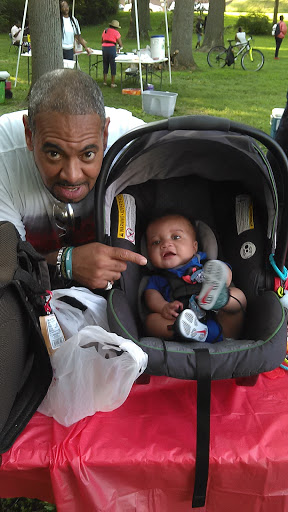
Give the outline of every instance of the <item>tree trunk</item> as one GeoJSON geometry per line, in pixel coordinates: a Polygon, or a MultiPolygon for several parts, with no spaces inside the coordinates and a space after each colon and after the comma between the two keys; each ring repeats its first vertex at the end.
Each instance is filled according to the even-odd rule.
{"type": "Polygon", "coordinates": [[[193,22],[194,14],[194,2],[190,0],[175,0],[175,7],[173,15],[171,47],[171,55],[175,54],[175,52],[179,51],[176,56],[173,63],[175,69],[196,69],[197,67],[193,58],[192,45],[193,22]]]}
{"type": "Polygon", "coordinates": [[[275,0],[274,5],[273,23],[274,24],[278,23],[277,22],[278,16],[279,4],[279,0],[275,0]]]}
{"type": "Polygon", "coordinates": [[[60,17],[59,0],[29,0],[29,24],[31,40],[32,58],[32,85],[42,74],[55,69],[63,68],[62,36],[61,32],[60,17]]]}
{"type": "MultiPolygon", "coordinates": [[[[151,27],[150,23],[150,19],[149,0],[137,0],[138,15],[139,33],[139,37],[143,40],[149,38],[149,31],[151,27]]],[[[132,39],[136,39],[137,37],[136,31],[135,8],[135,4],[133,0],[132,4],[132,8],[131,12],[129,29],[127,34],[127,38],[132,39]]]]}
{"type": "Polygon", "coordinates": [[[225,4],[225,0],[219,0],[210,2],[209,11],[206,24],[204,39],[203,44],[201,48],[202,51],[209,51],[213,47],[219,45],[223,46],[224,42],[223,33],[224,35],[224,18],[225,4]]]}

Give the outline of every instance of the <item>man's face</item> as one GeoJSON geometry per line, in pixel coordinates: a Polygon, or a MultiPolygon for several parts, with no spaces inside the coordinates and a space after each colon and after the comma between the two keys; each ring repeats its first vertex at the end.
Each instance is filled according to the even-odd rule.
{"type": "Polygon", "coordinates": [[[65,203],[77,203],[86,197],[94,186],[101,168],[104,152],[107,144],[109,119],[106,119],[104,133],[101,129],[101,120],[97,114],[73,115],[54,112],[38,113],[35,118],[36,130],[33,137],[28,125],[28,118],[24,116],[25,135],[28,149],[33,152],[35,162],[44,184],[54,197],[65,203]]]}
{"type": "Polygon", "coordinates": [[[69,6],[67,2],[66,1],[62,1],[60,4],[60,8],[61,12],[62,15],[67,16],[69,15],[69,6]]]}
{"type": "Polygon", "coordinates": [[[155,267],[163,269],[174,268],[187,263],[194,256],[198,249],[198,244],[195,237],[195,231],[187,219],[181,216],[174,215],[170,215],[152,222],[148,227],[146,235],[148,255],[151,262],[155,267]]]}

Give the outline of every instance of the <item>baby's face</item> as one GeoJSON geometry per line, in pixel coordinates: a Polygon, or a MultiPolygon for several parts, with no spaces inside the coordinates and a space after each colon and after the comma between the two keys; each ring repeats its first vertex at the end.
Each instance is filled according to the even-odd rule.
{"type": "Polygon", "coordinates": [[[198,249],[198,245],[196,238],[195,231],[187,219],[183,217],[170,215],[157,220],[149,225],[146,234],[148,256],[151,262],[155,267],[164,269],[177,267],[186,264],[196,253],[198,249]]]}

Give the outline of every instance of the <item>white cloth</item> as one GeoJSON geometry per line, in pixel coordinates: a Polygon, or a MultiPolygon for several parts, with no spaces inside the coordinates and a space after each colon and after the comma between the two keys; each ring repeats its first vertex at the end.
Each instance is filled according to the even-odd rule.
{"type": "Polygon", "coordinates": [[[238,40],[236,44],[245,44],[247,41],[246,37],[246,33],[244,32],[237,32],[236,36],[238,40]]]}
{"type": "Polygon", "coordinates": [[[13,44],[15,44],[15,42],[20,42],[21,38],[21,29],[22,28],[15,25],[11,28],[11,32],[12,40],[13,44]]]}
{"type": "MultiPolygon", "coordinates": [[[[0,117],[0,221],[6,220],[12,222],[19,232],[22,239],[27,239],[38,251],[47,252],[54,250],[59,246],[59,231],[53,218],[53,205],[57,202],[44,185],[34,162],[33,153],[27,149],[22,121],[23,115],[28,111],[20,111],[9,114],[5,114],[0,117]]],[[[133,128],[145,123],[140,119],[136,118],[127,110],[106,107],[106,116],[110,118],[108,145],[106,151],[122,135],[133,128]]],[[[78,204],[73,205],[75,218],[81,218],[81,229],[78,229],[75,242],[79,244],[89,241],[89,236],[94,236],[93,220],[94,200],[94,190],[92,190],[85,199],[78,204]]]]}
{"type": "Polygon", "coordinates": [[[66,50],[72,49],[74,46],[74,39],[75,35],[79,35],[81,34],[80,27],[78,21],[75,17],[73,17],[74,25],[69,16],[68,18],[63,17],[63,27],[62,44],[62,48],[66,50]]]}

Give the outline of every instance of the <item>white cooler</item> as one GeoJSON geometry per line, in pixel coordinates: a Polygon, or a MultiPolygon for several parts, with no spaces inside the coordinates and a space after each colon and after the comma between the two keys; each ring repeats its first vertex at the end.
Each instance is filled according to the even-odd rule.
{"type": "Polygon", "coordinates": [[[271,137],[275,138],[275,135],[277,130],[282,116],[284,111],[284,108],[274,108],[273,110],[272,108],[272,113],[270,117],[270,122],[271,128],[270,133],[271,137]]]}

